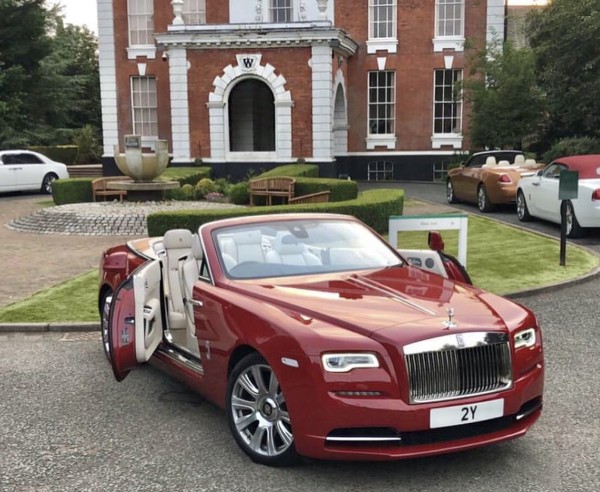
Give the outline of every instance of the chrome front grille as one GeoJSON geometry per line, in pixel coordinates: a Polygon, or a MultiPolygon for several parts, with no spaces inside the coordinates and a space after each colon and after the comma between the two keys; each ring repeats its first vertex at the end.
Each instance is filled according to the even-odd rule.
{"type": "Polygon", "coordinates": [[[418,403],[447,400],[499,391],[510,388],[512,384],[511,357],[508,337],[502,333],[476,333],[453,334],[404,346],[405,358],[409,381],[410,403],[418,403]]]}

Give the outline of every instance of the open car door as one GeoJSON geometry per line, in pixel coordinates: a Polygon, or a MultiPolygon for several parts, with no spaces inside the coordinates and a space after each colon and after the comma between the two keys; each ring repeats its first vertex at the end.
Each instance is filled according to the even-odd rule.
{"type": "Polygon", "coordinates": [[[113,296],[111,304],[108,325],[108,341],[114,375],[117,381],[122,381],[133,368],[142,363],[147,362],[163,339],[163,322],[161,296],[161,263],[157,260],[152,260],[142,265],[125,281],[120,285],[113,296]]]}

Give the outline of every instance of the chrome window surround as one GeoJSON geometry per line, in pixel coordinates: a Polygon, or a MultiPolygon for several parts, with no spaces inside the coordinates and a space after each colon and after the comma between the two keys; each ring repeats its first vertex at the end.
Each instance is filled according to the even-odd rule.
{"type": "Polygon", "coordinates": [[[490,332],[472,332],[451,334],[409,344],[404,347],[404,355],[409,382],[410,404],[451,400],[507,390],[512,387],[512,368],[509,338],[506,333],[490,332]]]}

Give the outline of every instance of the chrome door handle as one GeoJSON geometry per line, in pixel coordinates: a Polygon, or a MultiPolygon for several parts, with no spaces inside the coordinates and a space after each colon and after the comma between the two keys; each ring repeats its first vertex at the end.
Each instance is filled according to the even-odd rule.
{"type": "Polygon", "coordinates": [[[203,307],[203,305],[204,305],[202,301],[194,299],[189,299],[188,302],[193,306],[199,307],[203,307]]]}

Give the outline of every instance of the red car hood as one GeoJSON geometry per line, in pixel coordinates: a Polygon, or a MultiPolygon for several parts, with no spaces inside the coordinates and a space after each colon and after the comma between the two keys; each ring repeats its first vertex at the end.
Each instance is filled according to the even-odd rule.
{"type": "Polygon", "coordinates": [[[449,333],[444,323],[449,320],[449,307],[454,309],[453,321],[458,325],[451,331],[501,331],[526,316],[526,310],[505,299],[412,267],[396,267],[371,272],[290,278],[248,282],[235,282],[234,290],[280,307],[305,319],[318,319],[363,335],[406,343],[411,341],[449,333]]]}

